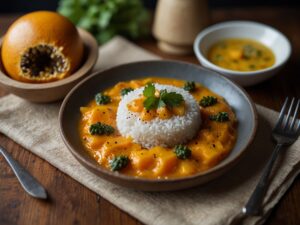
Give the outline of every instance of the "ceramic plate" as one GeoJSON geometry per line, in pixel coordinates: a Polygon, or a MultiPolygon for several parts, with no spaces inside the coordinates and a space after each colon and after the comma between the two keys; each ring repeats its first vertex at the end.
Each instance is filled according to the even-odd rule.
{"type": "Polygon", "coordinates": [[[252,141],[256,132],[257,122],[257,117],[255,107],[249,97],[244,90],[226,78],[213,71],[194,65],[181,62],[171,61],[144,61],[135,63],[126,64],[109,69],[102,72],[98,72],[85,79],[72,89],[63,102],[61,107],[59,116],[60,124],[60,129],[63,140],[70,151],[79,162],[89,170],[100,177],[114,183],[130,188],[148,191],[166,191],[183,189],[205,183],[219,176],[234,166],[244,154],[248,146],[252,141]],[[204,172],[195,175],[182,178],[170,179],[149,179],[132,177],[118,173],[112,172],[101,167],[87,152],[81,142],[79,134],[80,107],[86,105],[93,99],[95,94],[103,90],[116,84],[117,82],[141,78],[150,76],[167,77],[177,79],[195,81],[201,83],[216,93],[224,97],[234,110],[236,114],[238,122],[238,137],[234,148],[228,157],[216,166],[204,172]]]}

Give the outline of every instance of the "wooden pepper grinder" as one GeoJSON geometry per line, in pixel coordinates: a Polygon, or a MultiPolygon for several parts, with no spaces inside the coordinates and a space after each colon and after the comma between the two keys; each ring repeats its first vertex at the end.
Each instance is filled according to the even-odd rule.
{"type": "Polygon", "coordinates": [[[167,53],[180,55],[181,54],[187,54],[192,52],[192,46],[195,39],[197,35],[203,28],[207,26],[209,22],[208,1],[206,0],[159,0],[156,10],[155,15],[153,29],[153,33],[154,37],[158,40],[158,47],[163,51],[167,53]]]}

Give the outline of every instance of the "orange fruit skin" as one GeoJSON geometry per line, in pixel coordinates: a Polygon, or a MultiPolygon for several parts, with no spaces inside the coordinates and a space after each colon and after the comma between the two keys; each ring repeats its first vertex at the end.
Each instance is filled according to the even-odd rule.
{"type": "Polygon", "coordinates": [[[82,60],[84,48],[83,43],[75,26],[66,18],[58,13],[47,11],[39,11],[30,13],[23,16],[16,20],[10,27],[5,35],[2,45],[1,52],[2,63],[6,72],[14,79],[19,81],[33,83],[48,82],[62,79],[72,74],[80,65],[82,60]],[[30,47],[35,46],[39,44],[49,44],[63,48],[62,52],[69,61],[70,68],[67,70],[58,77],[50,77],[46,80],[32,80],[20,75],[21,73],[20,65],[21,55],[30,47]]]}

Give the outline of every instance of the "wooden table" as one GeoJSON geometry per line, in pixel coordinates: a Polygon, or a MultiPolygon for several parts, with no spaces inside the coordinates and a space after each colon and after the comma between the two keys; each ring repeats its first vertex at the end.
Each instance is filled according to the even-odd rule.
{"type": "MultiPolygon", "coordinates": [[[[0,225],[18,224],[23,225],[30,224],[89,224],[125,224],[132,225],[141,224],[140,222],[123,212],[113,205],[46,162],[34,155],[17,144],[4,135],[0,134],[0,142],[12,155],[17,160],[27,169],[45,186],[48,191],[50,199],[46,201],[37,200],[28,196],[23,190],[11,170],[2,157],[0,157],[0,225]]],[[[300,16],[299,9],[285,8],[260,8],[241,9],[237,8],[219,9],[212,11],[212,19],[214,23],[227,20],[235,19],[254,20],[268,24],[280,30],[289,38],[292,43],[293,49],[292,57],[283,70],[275,77],[270,80],[263,83],[246,89],[256,103],[278,110],[286,96],[293,96],[300,97],[300,65],[299,61],[300,57],[300,16]]],[[[300,218],[300,177],[298,177],[290,189],[276,207],[267,222],[267,224],[280,225],[286,224],[293,225],[299,224],[300,218]]],[[[198,63],[195,56],[183,56],[177,57],[164,54],[159,51],[155,45],[155,41],[151,39],[137,42],[138,45],[166,59],[176,59],[194,63],[198,63]]],[[[7,27],[16,17],[9,15],[2,15],[0,18],[0,33],[3,34],[7,27]]],[[[8,94],[4,90],[0,89],[0,97],[8,94]]]]}

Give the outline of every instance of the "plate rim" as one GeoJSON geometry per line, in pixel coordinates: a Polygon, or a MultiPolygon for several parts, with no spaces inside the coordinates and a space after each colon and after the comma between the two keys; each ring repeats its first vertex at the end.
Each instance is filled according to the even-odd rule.
{"type": "MultiPolygon", "coordinates": [[[[85,167],[93,171],[97,171],[103,174],[103,175],[112,177],[126,181],[132,181],[151,184],[160,183],[169,184],[181,182],[186,182],[197,179],[201,177],[209,176],[222,171],[229,167],[232,167],[228,169],[230,169],[244,156],[249,148],[255,137],[257,132],[258,123],[258,119],[257,110],[253,101],[246,91],[239,85],[227,78],[222,75],[218,72],[201,66],[196,64],[175,60],[163,60],[160,59],[156,60],[149,60],[126,63],[110,67],[106,69],[100,71],[96,71],[81,81],[75,86],[71,90],[66,96],[63,101],[60,107],[59,114],[59,124],[60,134],[62,138],[64,143],[73,156],[85,167]],[[88,161],[72,147],[71,143],[67,139],[64,133],[63,126],[63,114],[65,110],[66,105],[68,101],[75,91],[82,85],[89,80],[97,76],[101,76],[102,73],[122,67],[126,67],[130,65],[137,64],[142,64],[144,63],[173,63],[195,67],[197,67],[208,72],[213,72],[215,76],[223,79],[231,85],[238,89],[244,97],[250,106],[251,110],[251,114],[254,119],[253,123],[254,123],[253,129],[249,139],[247,142],[237,155],[230,160],[224,165],[217,165],[205,171],[188,176],[184,177],[163,179],[158,179],[137,177],[125,175],[118,172],[113,172],[99,166],[91,163],[88,161]]],[[[95,174],[99,177],[99,175],[93,172],[95,174]]],[[[106,180],[106,178],[100,177],[106,180]]]]}

